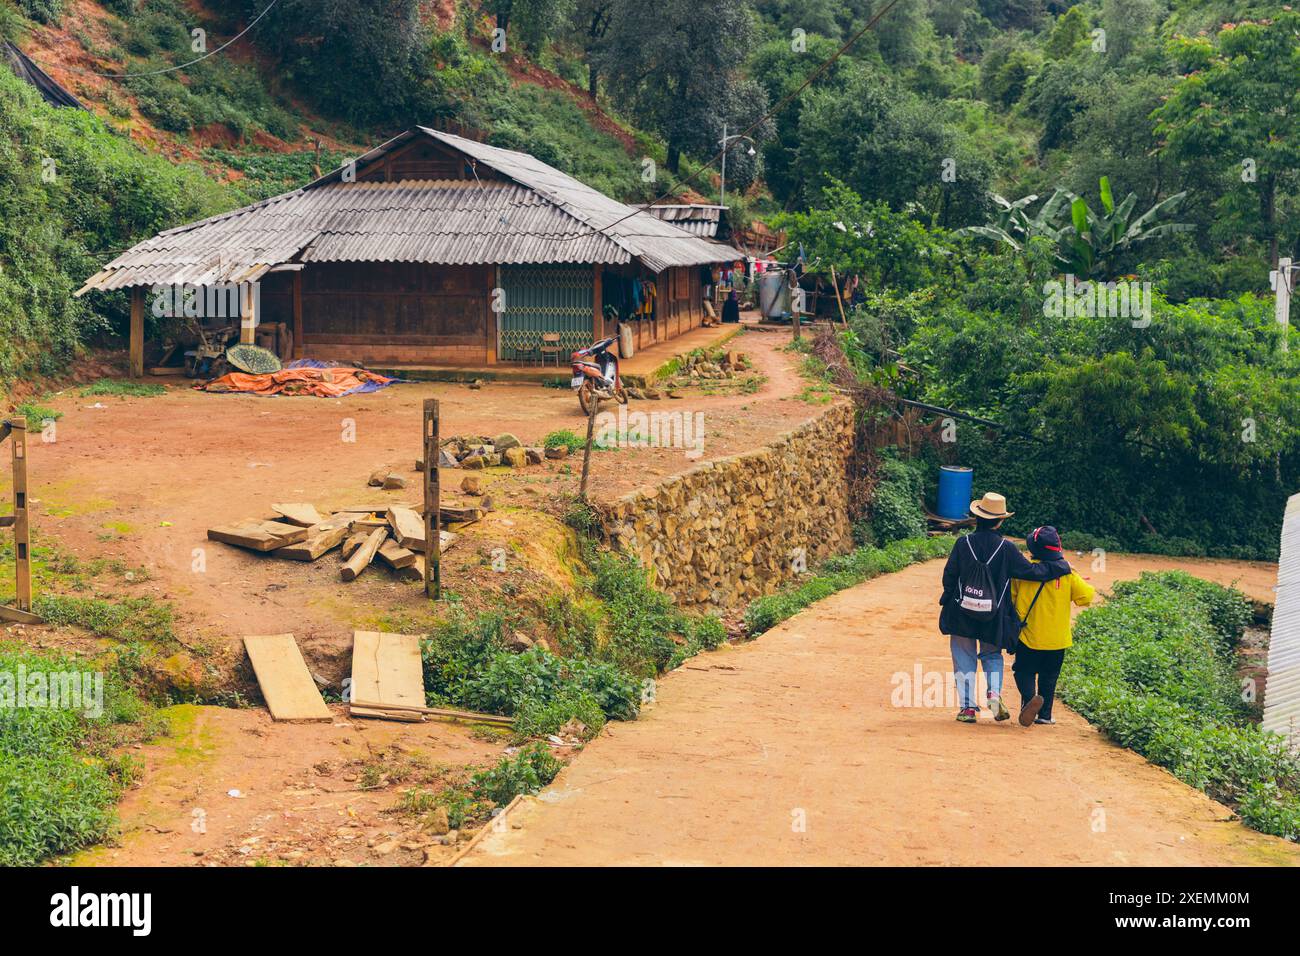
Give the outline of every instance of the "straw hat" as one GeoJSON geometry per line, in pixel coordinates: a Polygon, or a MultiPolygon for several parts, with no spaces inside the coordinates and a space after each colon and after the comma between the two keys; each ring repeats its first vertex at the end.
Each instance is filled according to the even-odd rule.
{"type": "Polygon", "coordinates": [[[1003,495],[992,492],[988,492],[979,500],[971,503],[970,510],[975,516],[992,519],[1011,517],[1015,512],[1009,512],[1006,507],[1006,500],[1003,495]]]}

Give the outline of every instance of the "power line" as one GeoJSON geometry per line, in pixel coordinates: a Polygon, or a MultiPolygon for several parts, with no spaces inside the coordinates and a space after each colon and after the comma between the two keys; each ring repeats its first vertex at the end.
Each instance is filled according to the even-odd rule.
{"type": "MultiPolygon", "coordinates": [[[[870,30],[897,4],[899,0],[892,0],[844,43],[834,54],[821,64],[796,88],[739,134],[736,138],[747,136],[795,99],[870,30]]],[[[636,215],[643,210],[638,208],[603,227],[593,228],[588,232],[564,238],[571,241],[607,230],[636,215]]],[[[679,181],[678,186],[688,185],[705,170],[717,163],[728,148],[724,142],[721,150],[686,179],[679,181]]],[[[653,205],[674,194],[670,189],[653,200],[649,205],[653,205]]]]}
{"type": "Polygon", "coordinates": [[[185,69],[220,53],[243,37],[272,9],[281,1],[273,0],[270,4],[263,10],[240,32],[218,48],[184,63],[161,69],[137,73],[106,73],[81,69],[76,67],[63,66],[60,68],[79,74],[111,79],[125,79],[157,76],[185,69]]]}

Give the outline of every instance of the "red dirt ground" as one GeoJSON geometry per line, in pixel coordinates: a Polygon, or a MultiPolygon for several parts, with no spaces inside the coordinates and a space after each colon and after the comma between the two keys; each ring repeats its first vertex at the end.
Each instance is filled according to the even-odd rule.
{"type": "MultiPolygon", "coordinates": [[[[157,398],[84,398],[74,388],[44,401],[63,412],[51,443],[30,440],[30,476],[36,545],[54,545],[83,559],[114,558],[147,568],[151,579],[128,590],[175,603],[180,637],[188,646],[241,657],[240,635],[293,631],[311,664],[333,679],[344,668],[354,626],[400,623],[429,613],[419,587],[376,567],[351,584],[340,583],[336,552],[310,565],[269,557],[205,540],[208,527],[268,514],[272,501],[310,501],[321,507],[416,502],[421,402],[432,395],[442,401],[442,434],[494,435],[509,431],[533,445],[554,429],[585,430],[585,421],[570,390],[487,382],[479,391],[460,384],[401,384],[374,394],[336,400],[205,394],[177,384],[157,398]],[[410,488],[386,493],[366,486],[371,471],[390,465],[409,478],[410,488]],[[202,549],[203,570],[195,570],[196,549],[202,549]],[[343,441],[354,422],[355,443],[343,441]]],[[[796,397],[804,386],[783,336],[753,331],[742,334],[731,347],[746,353],[768,380],[756,394],[706,396],[688,388],[680,401],[632,402],[632,408],[706,414],[705,460],[750,449],[822,410],[796,397]]],[[[529,547],[538,530],[520,506],[563,514],[576,490],[582,463],[574,458],[522,470],[494,469],[486,477],[497,511],[467,530],[444,564],[444,585],[463,595],[489,574],[484,567],[491,546],[529,547]]],[[[591,486],[596,497],[611,497],[695,465],[679,448],[602,451],[593,455],[591,486]]],[[[444,489],[458,491],[463,470],[443,470],[444,489]]],[[[33,629],[28,640],[64,643],[45,629],[33,629]]]]}

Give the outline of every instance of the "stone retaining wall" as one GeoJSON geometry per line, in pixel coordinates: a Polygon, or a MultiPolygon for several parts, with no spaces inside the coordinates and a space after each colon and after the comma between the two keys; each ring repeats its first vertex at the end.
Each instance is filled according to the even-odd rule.
{"type": "Polygon", "coordinates": [[[765,446],[746,453],[702,463],[695,468],[610,502],[597,504],[603,531],[613,548],[636,556],[655,573],[654,585],[674,597],[680,606],[719,609],[738,606],[773,591],[804,568],[852,548],[847,506],[847,466],[852,444],[852,405],[841,402],[765,446]]]}

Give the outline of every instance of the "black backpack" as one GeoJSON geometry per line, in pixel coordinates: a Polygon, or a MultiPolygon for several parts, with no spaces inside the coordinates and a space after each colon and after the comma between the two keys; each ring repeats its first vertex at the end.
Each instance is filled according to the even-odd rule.
{"type": "Polygon", "coordinates": [[[1001,549],[1002,540],[986,560],[980,561],[976,555],[970,542],[970,535],[964,538],[975,561],[973,566],[963,578],[959,578],[957,585],[957,606],[964,614],[978,621],[988,621],[994,619],[998,613],[1009,582],[1005,583],[1000,593],[996,590],[988,565],[1001,549]]]}

